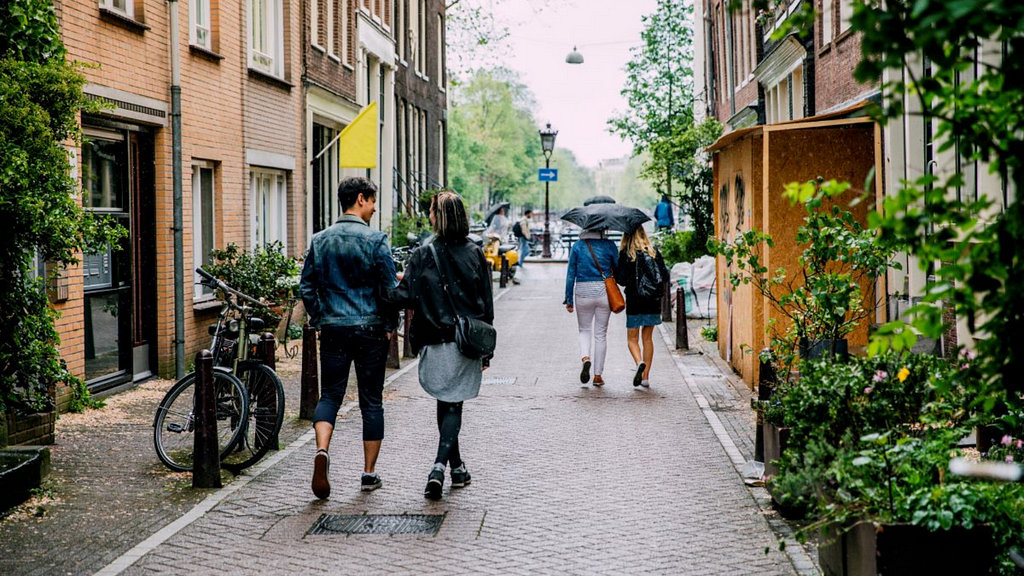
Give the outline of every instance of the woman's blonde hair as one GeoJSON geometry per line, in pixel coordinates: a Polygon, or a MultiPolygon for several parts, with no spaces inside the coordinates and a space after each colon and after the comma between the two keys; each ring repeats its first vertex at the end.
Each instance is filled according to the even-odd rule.
{"type": "Polygon", "coordinates": [[[636,260],[637,251],[645,251],[652,257],[656,257],[656,252],[647,235],[643,227],[639,226],[633,231],[623,235],[620,246],[620,251],[625,251],[628,257],[631,261],[636,260]]]}
{"type": "Polygon", "coordinates": [[[469,218],[462,197],[450,190],[444,190],[439,192],[431,198],[431,207],[434,212],[435,219],[433,228],[438,237],[443,240],[450,241],[460,240],[466,238],[469,232],[469,218]]]}

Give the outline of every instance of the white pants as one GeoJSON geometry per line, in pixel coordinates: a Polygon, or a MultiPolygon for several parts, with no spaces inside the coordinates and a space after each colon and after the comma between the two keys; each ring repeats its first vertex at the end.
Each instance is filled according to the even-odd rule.
{"type": "Polygon", "coordinates": [[[574,308],[578,319],[579,333],[579,340],[582,357],[590,357],[593,364],[593,374],[602,375],[606,355],[607,343],[607,331],[611,312],[606,294],[599,297],[587,298],[574,297],[574,308]],[[591,343],[592,339],[594,346],[593,356],[591,354],[591,343]]]}

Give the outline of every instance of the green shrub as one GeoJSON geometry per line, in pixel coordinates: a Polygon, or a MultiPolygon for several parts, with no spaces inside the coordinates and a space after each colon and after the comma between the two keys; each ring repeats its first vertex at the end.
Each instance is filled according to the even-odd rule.
{"type": "Polygon", "coordinates": [[[717,342],[718,334],[718,327],[715,325],[707,325],[702,327],[700,331],[701,336],[708,342],[717,342]]]}
{"type": "Polygon", "coordinates": [[[390,235],[390,239],[392,247],[402,247],[409,244],[407,236],[410,232],[418,236],[421,232],[431,230],[429,221],[425,216],[410,215],[403,213],[398,213],[393,218],[390,235]]]}
{"type": "Polygon", "coordinates": [[[284,255],[282,242],[274,242],[263,248],[256,248],[250,253],[244,251],[232,242],[226,248],[212,251],[213,263],[203,267],[210,273],[227,283],[230,287],[268,303],[268,307],[256,307],[254,315],[264,320],[268,331],[274,332],[283,317],[273,310],[271,306],[290,306],[296,298],[298,287],[299,261],[284,255]]]}
{"type": "Polygon", "coordinates": [[[670,268],[678,262],[692,262],[701,257],[710,253],[693,231],[683,231],[665,235],[656,243],[665,261],[666,266],[670,268]]]}

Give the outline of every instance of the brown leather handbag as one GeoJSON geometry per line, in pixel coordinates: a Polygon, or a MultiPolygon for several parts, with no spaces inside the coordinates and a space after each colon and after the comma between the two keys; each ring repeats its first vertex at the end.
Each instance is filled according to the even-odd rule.
{"type": "Polygon", "coordinates": [[[606,286],[606,291],[611,312],[616,313],[622,312],[625,308],[625,301],[621,291],[616,282],[613,276],[605,277],[594,252],[588,240],[584,240],[600,273],[606,286]]]}

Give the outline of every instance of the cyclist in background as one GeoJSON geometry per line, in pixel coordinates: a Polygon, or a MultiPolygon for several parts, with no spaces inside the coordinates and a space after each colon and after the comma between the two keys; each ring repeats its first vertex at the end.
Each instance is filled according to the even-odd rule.
{"type": "Polygon", "coordinates": [[[369,228],[369,222],[376,210],[377,189],[374,183],[366,178],[357,177],[344,180],[338,187],[338,198],[344,214],[335,224],[313,236],[302,271],[300,291],[311,325],[320,329],[321,397],[313,416],[317,448],[314,460],[312,490],[319,499],[330,496],[329,468],[330,462],[328,451],[338,411],[344,399],[351,365],[355,364],[360,408],[363,424],[364,470],[361,481],[361,490],[368,491],[378,489],[383,482],[374,469],[384,435],[383,388],[389,340],[398,320],[397,312],[379,301],[379,296],[397,285],[396,271],[386,234],[369,228]]]}

